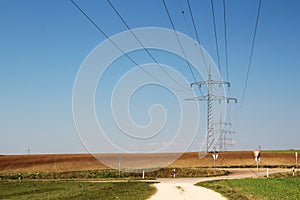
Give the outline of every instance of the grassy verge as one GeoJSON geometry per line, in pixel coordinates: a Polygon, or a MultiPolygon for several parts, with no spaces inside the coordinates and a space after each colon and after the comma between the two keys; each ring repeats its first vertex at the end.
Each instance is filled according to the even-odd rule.
{"type": "Polygon", "coordinates": [[[269,175],[270,178],[294,178],[299,177],[300,179],[300,172],[298,169],[298,172],[295,172],[294,177],[292,173],[292,172],[277,173],[269,175]]]}
{"type": "Polygon", "coordinates": [[[300,154],[300,150],[288,149],[290,150],[263,150],[262,152],[279,153],[292,153],[299,152],[300,154]]]}
{"type": "MultiPolygon", "coordinates": [[[[230,165],[226,166],[218,166],[215,168],[257,168],[257,166],[255,165],[230,165]]],[[[261,165],[260,163],[259,168],[291,168],[296,166],[294,165],[261,165]]]]}
{"type": "Polygon", "coordinates": [[[202,182],[196,184],[196,185],[205,187],[216,191],[220,193],[224,196],[231,200],[241,200],[239,199],[248,200],[254,199],[259,200],[264,200],[268,199],[273,200],[295,200],[299,199],[300,193],[299,187],[300,183],[300,177],[296,178],[265,178],[255,179],[251,178],[234,180],[225,180],[202,182]]]}
{"type": "MultiPolygon", "coordinates": [[[[98,170],[76,171],[56,172],[24,173],[21,174],[17,173],[10,173],[0,174],[0,180],[18,180],[20,176],[21,180],[44,179],[101,179],[105,179],[110,178],[114,179],[119,178],[138,179],[142,179],[142,174],[141,170],[134,172],[136,173],[120,171],[120,174],[118,170],[110,169],[105,169],[103,170],[98,170]]],[[[219,176],[228,174],[230,172],[223,170],[216,170],[216,175],[213,169],[201,168],[176,168],[176,177],[207,177],[217,175],[219,176]]],[[[173,169],[169,168],[163,168],[158,170],[145,173],[145,178],[149,179],[158,178],[165,178],[173,176],[173,169]]]]}
{"type": "Polygon", "coordinates": [[[70,199],[103,199],[107,200],[114,199],[130,200],[135,199],[146,199],[155,193],[156,189],[150,183],[140,182],[129,182],[107,183],[93,182],[95,183],[81,182],[69,182],[65,181],[55,182],[54,181],[48,182],[36,181],[32,182],[22,181],[24,182],[14,181],[12,182],[0,182],[0,199],[16,199],[20,200],[25,199],[62,199],[66,200],[70,199]]]}

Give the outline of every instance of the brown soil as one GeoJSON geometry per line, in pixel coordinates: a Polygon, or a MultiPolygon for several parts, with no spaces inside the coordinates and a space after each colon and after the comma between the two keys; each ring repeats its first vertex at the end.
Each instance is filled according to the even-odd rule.
{"type": "MultiPolygon", "coordinates": [[[[243,167],[256,165],[253,155],[253,151],[243,151],[241,152],[237,151],[232,152],[222,152],[218,153],[218,158],[215,165],[225,167],[234,166],[234,167],[238,166],[243,167]]],[[[261,152],[261,158],[260,165],[279,166],[289,166],[295,164],[295,157],[294,153],[281,153],[261,152]]],[[[199,158],[197,153],[185,153],[176,161],[171,165],[174,166],[186,167],[191,166],[213,166],[213,159],[212,154],[208,154],[203,158],[199,158]]]]}
{"type": "MultiPolygon", "coordinates": [[[[88,170],[107,169],[108,167],[97,160],[96,158],[89,154],[51,154],[47,155],[10,155],[0,156],[0,173],[15,172],[35,172],[58,171],[75,171],[88,170]]],[[[164,154],[121,154],[122,167],[126,168],[137,166],[142,162],[149,167],[159,167],[164,166],[165,158],[171,158],[178,155],[176,154],[164,154]]],[[[251,151],[245,151],[241,152],[223,152],[218,154],[219,156],[215,165],[224,167],[235,166],[243,167],[256,165],[251,151]]],[[[198,153],[193,152],[189,153],[185,153],[179,157],[176,161],[172,163],[169,167],[213,167],[213,159],[211,154],[206,155],[204,158],[199,158],[198,153]]],[[[271,166],[292,166],[295,162],[295,158],[294,153],[280,153],[262,152],[260,165],[271,166]]],[[[107,160],[112,160],[117,168],[119,158],[119,154],[99,154],[98,156],[107,160]]]]}

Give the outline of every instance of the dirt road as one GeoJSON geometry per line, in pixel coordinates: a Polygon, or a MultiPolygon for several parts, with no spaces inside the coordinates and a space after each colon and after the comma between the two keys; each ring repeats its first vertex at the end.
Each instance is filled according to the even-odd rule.
{"type": "Polygon", "coordinates": [[[185,199],[190,200],[198,199],[197,200],[201,199],[208,200],[222,200],[227,198],[222,197],[220,194],[208,189],[201,187],[195,186],[194,184],[198,181],[195,181],[195,180],[191,182],[186,180],[177,180],[175,181],[166,181],[156,184],[155,185],[158,190],[158,191],[155,195],[150,198],[150,200],[160,200],[164,199],[181,200],[185,199]]]}
{"type": "MultiPolygon", "coordinates": [[[[226,198],[215,192],[206,188],[200,187],[193,185],[199,182],[212,180],[231,179],[237,179],[242,178],[263,176],[266,175],[266,169],[260,169],[259,174],[254,167],[250,169],[230,169],[230,174],[226,176],[215,177],[199,178],[177,178],[169,179],[171,178],[163,179],[158,179],[159,183],[154,184],[157,189],[157,193],[150,198],[150,200],[172,199],[173,200],[181,200],[185,199],[190,200],[197,200],[201,199],[208,200],[225,200],[226,198]]],[[[288,171],[290,169],[269,169],[269,174],[288,171]]]]}

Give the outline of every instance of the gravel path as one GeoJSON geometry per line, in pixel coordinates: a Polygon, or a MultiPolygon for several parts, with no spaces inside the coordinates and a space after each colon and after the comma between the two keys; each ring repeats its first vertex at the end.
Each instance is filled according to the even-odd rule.
{"type": "Polygon", "coordinates": [[[221,200],[226,199],[220,195],[220,194],[208,189],[201,187],[196,186],[193,184],[197,182],[193,182],[178,180],[176,181],[167,181],[156,184],[155,185],[158,190],[158,192],[153,196],[152,196],[150,200],[165,200],[169,199],[176,200],[184,200],[182,199],[192,200],[197,199],[197,200],[201,199],[208,200],[221,200]]]}
{"type": "MultiPolygon", "coordinates": [[[[214,177],[200,178],[166,178],[158,179],[159,183],[154,184],[157,189],[157,193],[152,196],[149,200],[161,200],[165,199],[180,200],[202,200],[200,199],[209,200],[225,200],[226,198],[222,196],[218,193],[214,191],[201,187],[193,185],[199,182],[212,180],[231,179],[237,179],[242,178],[263,176],[266,175],[266,169],[261,169],[258,175],[256,169],[228,169],[232,173],[227,176],[214,177]]],[[[290,169],[269,169],[269,174],[288,171],[290,169]]]]}

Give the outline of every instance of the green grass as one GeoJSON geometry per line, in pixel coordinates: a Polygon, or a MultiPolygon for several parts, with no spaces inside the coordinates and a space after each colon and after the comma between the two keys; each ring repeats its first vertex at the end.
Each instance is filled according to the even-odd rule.
{"type": "Polygon", "coordinates": [[[275,173],[268,176],[271,178],[293,178],[298,177],[300,178],[300,171],[298,168],[298,172],[295,172],[294,177],[293,176],[292,171],[288,172],[280,173],[275,173]]]}
{"type": "MultiPolygon", "coordinates": [[[[257,165],[255,164],[253,165],[236,165],[220,166],[216,166],[216,168],[222,168],[220,169],[227,168],[257,168],[257,165]]],[[[264,165],[260,164],[259,167],[260,168],[291,168],[295,166],[294,164],[290,165],[264,165]]],[[[203,166],[202,168],[204,168],[203,166]]]]}
{"type": "Polygon", "coordinates": [[[262,152],[279,153],[292,153],[299,152],[300,154],[300,150],[288,149],[290,150],[262,150],[262,152]]]}
{"type": "Polygon", "coordinates": [[[65,200],[82,199],[103,199],[108,200],[115,199],[130,200],[135,199],[140,200],[148,198],[155,193],[156,189],[150,183],[140,182],[125,182],[109,183],[93,182],[95,183],[87,182],[68,182],[64,181],[56,182],[53,181],[49,182],[36,181],[26,182],[12,181],[14,182],[0,182],[0,199],[16,199],[20,200],[27,199],[54,199],[58,200],[61,199],[65,200]]]}
{"type": "MultiPolygon", "coordinates": [[[[118,170],[112,169],[104,169],[102,170],[98,170],[76,171],[54,172],[44,172],[36,173],[32,172],[28,173],[21,173],[21,180],[27,180],[38,179],[36,180],[45,179],[68,179],[66,180],[73,179],[105,179],[109,178],[114,179],[120,178],[127,179],[142,179],[142,174],[141,169],[135,173],[125,172],[123,171],[119,174],[118,170]]],[[[217,175],[225,175],[230,172],[223,170],[217,170],[215,175],[214,169],[200,168],[176,168],[176,177],[205,177],[217,175]]],[[[158,170],[145,173],[145,179],[164,178],[173,177],[173,168],[163,168],[158,170]]],[[[0,180],[19,180],[19,173],[0,173],[0,180]]]]}
{"type": "Polygon", "coordinates": [[[300,196],[300,192],[299,188],[300,182],[300,178],[262,178],[258,179],[246,178],[248,179],[228,180],[210,181],[206,182],[202,182],[195,184],[198,186],[202,186],[216,191],[220,193],[231,200],[241,200],[239,199],[248,200],[254,199],[259,200],[298,200],[300,196]]]}

